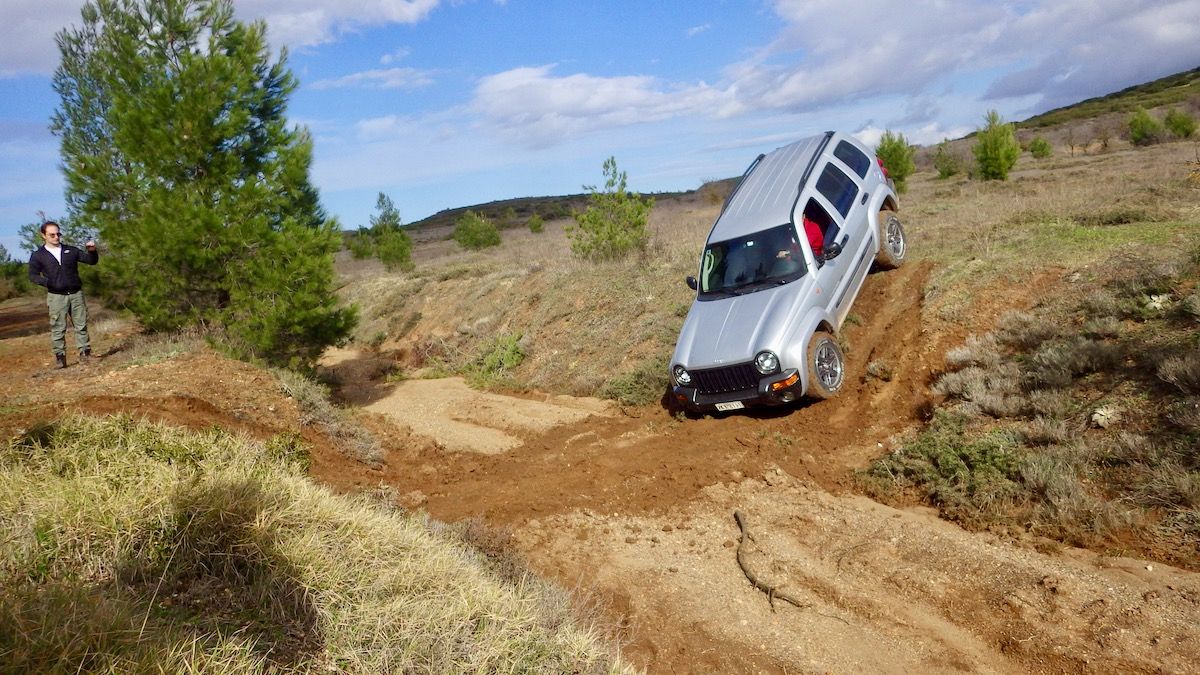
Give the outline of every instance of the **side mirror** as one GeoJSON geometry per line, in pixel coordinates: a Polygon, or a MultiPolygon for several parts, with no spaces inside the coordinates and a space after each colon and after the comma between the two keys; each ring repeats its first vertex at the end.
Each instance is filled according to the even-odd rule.
{"type": "Polygon", "coordinates": [[[821,259],[826,261],[834,259],[841,254],[842,250],[841,244],[834,242],[824,246],[823,253],[821,259]]]}
{"type": "Polygon", "coordinates": [[[698,290],[698,283],[696,277],[692,276],[688,276],[686,279],[686,282],[689,288],[693,290],[698,290]]]}

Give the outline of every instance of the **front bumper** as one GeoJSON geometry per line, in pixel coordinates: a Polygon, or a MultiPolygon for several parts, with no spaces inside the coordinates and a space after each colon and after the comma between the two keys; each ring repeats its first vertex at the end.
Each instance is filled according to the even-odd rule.
{"type": "Polygon", "coordinates": [[[802,394],[802,387],[798,371],[793,368],[780,373],[764,376],[759,380],[757,387],[716,393],[704,393],[695,387],[684,386],[676,384],[672,389],[672,394],[676,402],[689,411],[700,412],[728,411],[763,405],[772,406],[783,405],[796,401],[802,394]]]}

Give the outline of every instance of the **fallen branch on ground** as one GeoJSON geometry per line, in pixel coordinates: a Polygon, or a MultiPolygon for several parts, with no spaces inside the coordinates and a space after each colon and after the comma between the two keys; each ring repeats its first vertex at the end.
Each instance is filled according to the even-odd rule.
{"type": "Polygon", "coordinates": [[[778,599],[789,603],[799,608],[811,607],[809,603],[802,603],[791,596],[779,590],[779,587],[770,584],[762,580],[749,569],[744,558],[744,546],[747,539],[754,539],[744,521],[744,517],[741,512],[734,510],[734,517],[741,532],[741,536],[736,553],[737,562],[745,575],[755,588],[767,594],[772,611],[775,610],[774,600],[778,599]]]}

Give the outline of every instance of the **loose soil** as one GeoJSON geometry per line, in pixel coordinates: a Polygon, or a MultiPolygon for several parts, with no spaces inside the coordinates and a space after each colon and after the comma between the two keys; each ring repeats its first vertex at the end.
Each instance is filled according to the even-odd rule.
{"type": "MultiPolygon", "coordinates": [[[[373,469],[346,457],[321,431],[302,425],[300,411],[265,372],[205,350],[138,364],[127,343],[134,330],[113,320],[92,364],[53,371],[45,333],[27,334],[40,304],[28,299],[0,303],[0,432],[11,434],[67,410],[121,412],[194,427],[220,425],[256,437],[299,430],[313,447],[313,478],[346,492],[387,485],[404,505],[448,522],[473,517],[511,533],[513,544],[532,570],[592,596],[625,638],[628,659],[654,673],[764,672],[1064,671],[1193,672],[1200,659],[1200,575],[1155,563],[964,531],[920,507],[893,509],[854,494],[855,473],[922,423],[932,405],[928,391],[946,348],[962,337],[962,325],[921,325],[921,292],[930,267],[914,264],[869,277],[845,332],[851,370],[847,390],[828,402],[700,419],[680,419],[658,406],[623,408],[601,401],[528,393],[510,396],[473,391],[457,379],[355,382],[346,374],[374,357],[350,352],[330,353],[323,367],[344,386],[343,401],[369,390],[356,417],[381,438],[388,452],[383,466],[373,469]],[[736,559],[741,544],[748,569],[765,584],[799,601],[799,608],[754,588],[736,559]],[[752,537],[742,542],[733,511],[743,512],[752,537]],[[869,362],[886,365],[887,379],[867,375],[869,362]]],[[[990,299],[986,313],[973,318],[982,331],[1006,307],[1019,306],[1055,278],[1049,275],[990,299]]]]}

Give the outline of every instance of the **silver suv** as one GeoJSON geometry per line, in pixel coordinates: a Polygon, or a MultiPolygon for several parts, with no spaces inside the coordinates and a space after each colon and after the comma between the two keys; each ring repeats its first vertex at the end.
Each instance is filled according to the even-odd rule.
{"type": "Polygon", "coordinates": [[[873,264],[888,270],[903,263],[906,252],[905,234],[896,213],[899,202],[882,164],[861,142],[840,133],[829,132],[793,143],[755,159],[725,203],[709,235],[700,262],[698,277],[688,277],[687,282],[698,293],[682,328],[670,366],[673,395],[679,404],[691,411],[733,411],[753,404],[784,405],[804,395],[818,399],[830,398],[842,388],[845,378],[844,356],[836,337],[873,264]]]}

